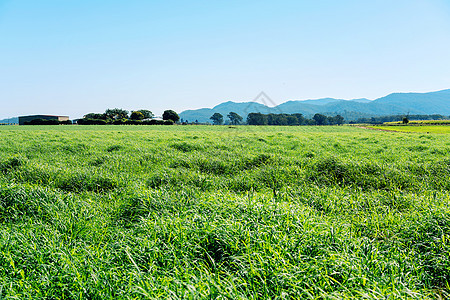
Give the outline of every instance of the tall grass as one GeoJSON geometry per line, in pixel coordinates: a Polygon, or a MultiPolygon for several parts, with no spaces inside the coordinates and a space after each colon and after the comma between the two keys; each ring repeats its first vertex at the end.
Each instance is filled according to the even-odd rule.
{"type": "Polygon", "coordinates": [[[450,192],[450,135],[418,135],[372,131],[349,127],[296,127],[156,126],[143,128],[138,126],[6,127],[0,129],[0,297],[8,299],[131,299],[142,298],[157,299],[380,299],[416,299],[448,297],[450,269],[450,192]]]}

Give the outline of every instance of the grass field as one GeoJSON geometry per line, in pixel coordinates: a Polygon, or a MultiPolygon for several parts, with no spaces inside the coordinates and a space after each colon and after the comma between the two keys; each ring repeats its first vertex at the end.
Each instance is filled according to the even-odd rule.
{"type": "MultiPolygon", "coordinates": [[[[409,125],[450,125],[450,120],[410,120],[408,124],[409,125]]],[[[387,125],[397,125],[404,126],[404,125],[402,121],[399,121],[395,122],[385,122],[382,124],[387,125]]]]}
{"type": "Polygon", "coordinates": [[[450,134],[407,134],[370,130],[345,126],[308,127],[196,126],[5,126],[0,128],[0,299],[302,299],[434,299],[448,296],[450,273],[450,134]]]}
{"type": "Polygon", "coordinates": [[[377,125],[375,126],[366,126],[369,128],[373,128],[373,129],[393,131],[399,132],[416,133],[427,133],[446,134],[450,134],[450,126],[448,125],[422,125],[418,126],[414,125],[399,125],[395,126],[387,125],[389,126],[383,125],[377,125]]]}

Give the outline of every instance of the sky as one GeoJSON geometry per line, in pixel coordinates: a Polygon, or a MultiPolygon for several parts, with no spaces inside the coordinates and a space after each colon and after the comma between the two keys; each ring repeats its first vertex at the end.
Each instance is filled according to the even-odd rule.
{"type": "Polygon", "coordinates": [[[225,101],[245,102],[252,100],[263,90],[277,105],[290,100],[311,99],[329,97],[345,99],[362,98],[376,99],[393,92],[427,92],[450,88],[450,0],[376,0],[370,1],[352,0],[238,0],[219,1],[137,0],[0,0],[0,119],[29,114],[46,114],[67,115],[74,120],[90,112],[103,112],[108,108],[121,108],[129,110],[148,109],[160,116],[165,109],[180,111],[214,106],[225,101]]]}

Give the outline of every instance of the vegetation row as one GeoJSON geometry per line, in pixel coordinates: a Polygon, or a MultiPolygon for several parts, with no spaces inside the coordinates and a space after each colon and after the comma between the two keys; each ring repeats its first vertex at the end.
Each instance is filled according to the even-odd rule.
{"type": "Polygon", "coordinates": [[[381,116],[366,118],[359,118],[355,121],[351,121],[348,123],[353,124],[381,124],[389,122],[402,122],[402,124],[405,117],[410,121],[427,120],[431,121],[444,120],[449,120],[450,116],[444,116],[439,114],[427,115],[410,115],[408,114],[407,116],[403,115],[393,115],[381,116]]]}

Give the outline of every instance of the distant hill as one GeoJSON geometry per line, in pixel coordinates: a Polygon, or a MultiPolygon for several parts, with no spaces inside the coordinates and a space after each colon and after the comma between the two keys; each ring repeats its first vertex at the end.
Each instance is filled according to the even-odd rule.
{"type": "Polygon", "coordinates": [[[205,108],[194,110],[187,110],[179,114],[184,121],[195,122],[195,121],[202,122],[208,122],[212,121],[209,118],[216,112],[220,113],[224,116],[224,120],[229,112],[236,112],[242,116],[246,117],[248,113],[255,112],[269,113],[274,112],[271,108],[259,103],[249,102],[239,103],[228,101],[229,102],[222,103],[218,105],[213,108],[205,108]]]}
{"type": "Polygon", "coordinates": [[[223,114],[225,120],[227,114],[232,111],[237,113],[245,119],[248,113],[254,112],[269,113],[301,113],[309,118],[316,113],[331,115],[341,114],[346,120],[355,120],[359,118],[387,115],[426,114],[433,114],[450,115],[450,89],[435,92],[423,93],[394,93],[372,101],[364,98],[360,99],[346,100],[341,99],[327,98],[311,100],[296,100],[283,103],[275,107],[268,107],[259,103],[250,102],[238,103],[230,101],[222,103],[212,108],[206,108],[195,110],[188,110],[180,113],[180,117],[191,122],[210,122],[210,116],[216,112],[223,114]]]}
{"type": "Polygon", "coordinates": [[[0,124],[9,123],[14,123],[18,124],[19,120],[18,121],[18,117],[13,117],[15,118],[4,119],[0,120],[0,124]]]}
{"type": "Polygon", "coordinates": [[[344,99],[324,98],[320,98],[322,99],[303,100],[298,100],[293,102],[300,102],[303,104],[323,105],[324,105],[335,102],[344,101],[351,101],[365,103],[370,102],[371,100],[363,98],[359,99],[346,100],[344,99]]]}

